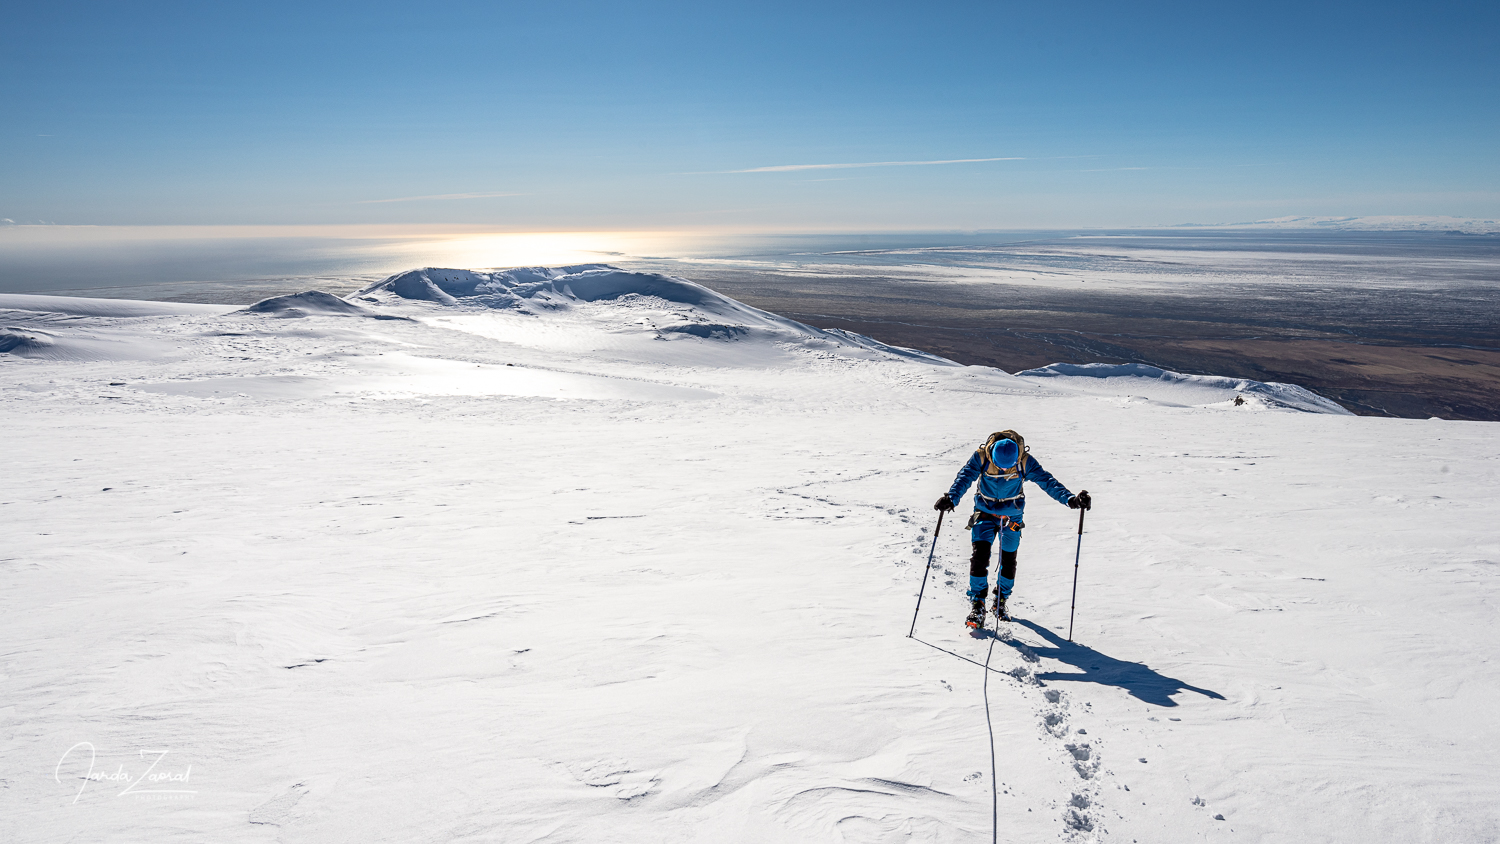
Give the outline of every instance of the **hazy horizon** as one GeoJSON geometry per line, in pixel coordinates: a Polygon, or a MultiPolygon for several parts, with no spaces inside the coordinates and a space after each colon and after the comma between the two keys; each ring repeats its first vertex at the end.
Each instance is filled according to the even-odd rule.
{"type": "MultiPolygon", "coordinates": [[[[0,293],[67,293],[155,299],[191,299],[194,290],[211,288],[217,302],[243,284],[245,290],[341,289],[418,267],[483,268],[608,263],[647,267],[691,278],[712,266],[774,271],[817,265],[819,273],[838,266],[920,279],[932,272],[984,280],[996,266],[995,250],[1022,243],[1056,246],[1069,243],[1149,241],[1169,250],[1273,254],[1290,250],[1313,253],[1383,255],[1407,262],[1428,253],[1438,262],[1424,265],[1431,284],[1455,283],[1475,268],[1493,274],[1500,238],[1440,231],[1362,231],[1295,229],[1170,228],[891,232],[501,232],[481,226],[388,226],[0,227],[0,293]]],[[[1007,284],[1027,282],[1007,276],[1007,284]]]]}

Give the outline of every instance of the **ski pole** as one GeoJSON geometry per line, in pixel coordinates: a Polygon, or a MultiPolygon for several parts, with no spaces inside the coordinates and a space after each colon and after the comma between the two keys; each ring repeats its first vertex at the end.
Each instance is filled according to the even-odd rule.
{"type": "Polygon", "coordinates": [[[920,609],[922,599],[935,551],[936,543],[945,512],[940,510],[937,524],[933,534],[933,539],[931,548],[917,602],[908,638],[913,638],[915,626],[920,609]]]}
{"type": "MultiPolygon", "coordinates": [[[[1081,554],[1081,543],[1084,525],[1084,517],[1088,507],[1079,507],[1080,516],[1079,521],[1077,547],[1075,554],[1075,574],[1072,593],[1072,603],[1070,607],[1070,617],[1068,637],[1068,641],[1072,643],[1072,636],[1078,577],[1079,561],[1081,554]]],[[[1088,502],[1086,489],[1080,493],[1079,497],[1088,502]]]]}

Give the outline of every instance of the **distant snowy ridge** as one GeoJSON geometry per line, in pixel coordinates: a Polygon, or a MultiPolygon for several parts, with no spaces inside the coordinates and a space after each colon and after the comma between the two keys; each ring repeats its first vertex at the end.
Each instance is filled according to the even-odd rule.
{"type": "Polygon", "coordinates": [[[1016,373],[1018,377],[1051,379],[1084,392],[1095,392],[1124,397],[1138,396],[1158,403],[1197,406],[1230,404],[1236,396],[1242,396],[1254,407],[1340,415],[1355,415],[1336,403],[1300,386],[1289,384],[1228,377],[1182,374],[1143,364],[1055,364],[1016,373]]]}
{"type": "Polygon", "coordinates": [[[60,314],[88,317],[130,318],[175,315],[200,315],[221,314],[233,310],[232,306],[65,296],[38,294],[0,294],[0,312],[9,311],[60,314]]]}
{"type": "Polygon", "coordinates": [[[400,299],[507,311],[537,316],[555,314],[583,303],[619,306],[620,316],[639,323],[637,311],[651,311],[646,323],[661,338],[688,336],[725,341],[751,337],[768,340],[793,341],[815,340],[947,366],[960,365],[941,357],[913,349],[891,346],[862,335],[836,329],[818,329],[742,303],[686,279],[654,273],[628,272],[602,263],[559,267],[525,267],[481,271],[443,268],[423,268],[396,274],[346,297],[347,301],[391,304],[400,299]]]}
{"type": "MultiPolygon", "coordinates": [[[[954,389],[998,394],[1067,393],[1176,407],[1285,410],[1350,416],[1346,409],[1300,386],[1229,377],[1180,374],[1141,364],[1055,364],[1010,375],[989,367],[968,367],[926,352],[892,346],[846,330],[817,328],[744,304],[691,281],[661,274],[628,272],[604,264],[484,270],[425,268],[395,274],[343,299],[318,290],[268,298],[245,308],[30,295],[0,295],[0,358],[63,361],[142,361],[192,358],[195,339],[142,329],[152,321],[179,318],[273,321],[331,318],[326,327],[300,326],[292,331],[339,337],[351,318],[425,324],[519,347],[548,348],[551,357],[535,372],[506,358],[502,372],[452,353],[469,343],[450,333],[444,336],[436,360],[388,350],[358,363],[363,382],[344,372],[346,391],[509,394],[575,397],[660,396],[670,391],[677,400],[708,395],[696,384],[678,387],[599,380],[591,368],[567,370],[564,361],[602,354],[655,366],[788,367],[800,355],[825,363],[832,358],[905,361],[944,369],[954,389]],[[1247,403],[1233,406],[1236,395],[1247,403]]],[[[147,388],[197,395],[191,391],[307,398],[336,392],[321,369],[289,375],[281,370],[147,388]]],[[[268,323],[258,330],[280,333],[268,323]]],[[[224,336],[242,336],[239,327],[224,336]]]]}
{"type": "Polygon", "coordinates": [[[1262,229],[1306,229],[1348,231],[1399,231],[1454,232],[1466,234],[1500,234],[1500,221],[1444,216],[1409,216],[1289,216],[1255,221],[1219,224],[1183,224],[1173,228],[1239,228],[1262,229]]]}

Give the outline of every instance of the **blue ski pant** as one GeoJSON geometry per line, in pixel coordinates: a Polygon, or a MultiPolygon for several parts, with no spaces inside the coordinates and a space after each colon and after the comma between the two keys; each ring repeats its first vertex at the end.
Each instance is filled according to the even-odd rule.
{"type": "Polygon", "coordinates": [[[1002,517],[998,519],[975,519],[971,529],[973,551],[967,595],[970,600],[984,600],[988,593],[988,576],[992,547],[998,537],[999,542],[1001,567],[996,577],[996,587],[999,593],[1008,599],[1014,586],[1017,556],[1023,525],[1020,519],[1002,517]]]}

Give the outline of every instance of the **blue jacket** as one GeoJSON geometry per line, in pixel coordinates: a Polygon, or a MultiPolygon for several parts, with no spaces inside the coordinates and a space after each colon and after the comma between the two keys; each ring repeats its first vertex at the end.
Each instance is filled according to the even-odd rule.
{"type": "Polygon", "coordinates": [[[1025,458],[1025,472],[1012,479],[983,474],[984,458],[977,449],[957,476],[948,493],[948,498],[956,504],[978,477],[979,482],[975,495],[976,510],[1004,516],[1019,516],[1024,512],[1025,502],[1023,480],[1029,480],[1039,486],[1049,495],[1060,503],[1066,504],[1072,495],[1068,489],[1043,468],[1037,459],[1029,455],[1025,458]]]}

